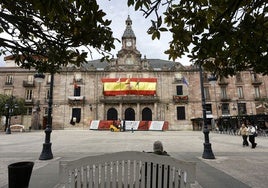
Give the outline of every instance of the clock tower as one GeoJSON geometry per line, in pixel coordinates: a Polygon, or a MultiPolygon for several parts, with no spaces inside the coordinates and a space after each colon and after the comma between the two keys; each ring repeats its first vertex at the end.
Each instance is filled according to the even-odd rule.
{"type": "Polygon", "coordinates": [[[136,37],[132,29],[132,19],[131,21],[129,14],[126,21],[126,27],[122,37],[122,48],[118,53],[117,55],[118,59],[118,63],[122,65],[126,65],[131,66],[131,65],[138,66],[141,60],[141,56],[140,52],[136,49],[136,37]]]}
{"type": "Polygon", "coordinates": [[[128,17],[125,23],[126,23],[126,28],[122,37],[122,48],[135,49],[136,47],[136,37],[132,29],[132,19],[131,21],[130,16],[128,16],[128,17]]]}

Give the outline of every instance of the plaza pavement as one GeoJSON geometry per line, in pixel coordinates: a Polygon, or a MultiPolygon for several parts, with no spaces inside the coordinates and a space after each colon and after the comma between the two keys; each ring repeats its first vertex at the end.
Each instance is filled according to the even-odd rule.
{"type": "Polygon", "coordinates": [[[172,157],[188,161],[194,161],[197,165],[197,183],[192,187],[215,188],[246,188],[250,187],[257,188],[268,188],[268,137],[257,137],[256,141],[258,144],[254,150],[249,147],[242,147],[242,138],[238,136],[224,134],[220,134],[212,132],[209,134],[213,152],[216,158],[212,160],[202,158],[204,137],[203,133],[198,131],[167,131],[163,132],[159,131],[116,132],[83,130],[54,130],[51,135],[52,149],[54,157],[52,160],[48,160],[42,161],[38,160],[42,147],[45,135],[43,131],[21,132],[15,132],[9,135],[0,131],[0,187],[8,187],[8,165],[15,162],[26,161],[33,161],[35,163],[30,182],[30,188],[51,188],[56,187],[58,179],[58,166],[60,160],[72,160],[86,156],[119,151],[127,151],[131,150],[138,151],[152,151],[152,146],[154,141],[159,140],[163,142],[164,148],[172,157]]]}

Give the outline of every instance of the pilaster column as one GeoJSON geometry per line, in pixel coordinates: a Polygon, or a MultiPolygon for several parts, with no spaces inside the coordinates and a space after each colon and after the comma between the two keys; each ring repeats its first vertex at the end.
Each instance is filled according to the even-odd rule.
{"type": "Polygon", "coordinates": [[[139,120],[141,120],[140,109],[140,103],[137,103],[137,120],[141,121],[139,120]]]}

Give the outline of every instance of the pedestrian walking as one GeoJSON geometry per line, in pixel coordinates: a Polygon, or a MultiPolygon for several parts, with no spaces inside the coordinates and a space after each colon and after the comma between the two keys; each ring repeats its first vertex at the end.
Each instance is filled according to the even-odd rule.
{"type": "Polygon", "coordinates": [[[255,143],[256,132],[256,128],[251,124],[249,124],[248,128],[249,140],[250,144],[251,142],[252,148],[255,148],[257,145],[257,143],[255,143]]]}
{"type": "Polygon", "coordinates": [[[248,146],[249,146],[248,139],[247,141],[248,137],[248,129],[244,123],[243,123],[240,128],[238,134],[242,136],[243,143],[242,141],[242,143],[243,147],[248,146]]]}
{"type": "Polygon", "coordinates": [[[124,119],[123,121],[123,132],[125,132],[126,128],[126,123],[124,119]]]}

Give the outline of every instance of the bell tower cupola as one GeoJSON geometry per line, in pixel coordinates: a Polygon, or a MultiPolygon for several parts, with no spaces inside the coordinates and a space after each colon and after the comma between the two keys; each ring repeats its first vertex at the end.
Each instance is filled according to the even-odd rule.
{"type": "Polygon", "coordinates": [[[129,14],[128,17],[125,23],[126,23],[126,28],[122,37],[122,49],[136,49],[136,37],[132,29],[132,19],[131,21],[129,14]]]}

